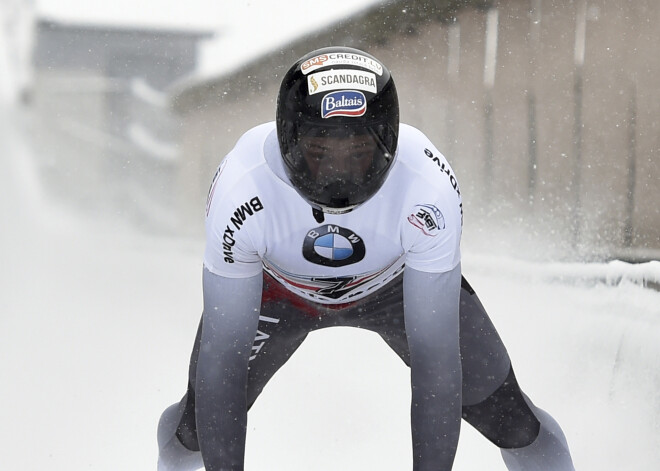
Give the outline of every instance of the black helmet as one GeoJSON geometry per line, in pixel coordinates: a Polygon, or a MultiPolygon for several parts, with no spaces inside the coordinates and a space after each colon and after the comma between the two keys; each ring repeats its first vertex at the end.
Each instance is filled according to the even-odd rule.
{"type": "Polygon", "coordinates": [[[360,50],[344,47],[329,47],[314,51],[302,57],[291,67],[282,80],[278,98],[276,122],[278,139],[286,173],[298,192],[314,209],[336,214],[348,212],[374,195],[386,179],[396,154],[399,123],[399,109],[396,89],[389,70],[374,57],[360,50]]]}

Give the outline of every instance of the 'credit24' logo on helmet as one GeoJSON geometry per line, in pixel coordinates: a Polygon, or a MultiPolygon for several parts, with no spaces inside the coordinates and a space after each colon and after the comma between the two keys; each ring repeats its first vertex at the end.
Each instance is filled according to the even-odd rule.
{"type": "Polygon", "coordinates": [[[366,99],[364,94],[358,91],[350,90],[343,90],[330,93],[324,96],[322,102],[322,118],[329,118],[335,116],[340,116],[355,117],[364,115],[366,111],[366,99]]]}

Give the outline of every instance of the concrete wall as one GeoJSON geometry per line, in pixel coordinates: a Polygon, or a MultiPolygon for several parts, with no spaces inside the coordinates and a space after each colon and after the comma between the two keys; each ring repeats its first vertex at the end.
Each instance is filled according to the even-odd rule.
{"type": "MultiPolygon", "coordinates": [[[[184,128],[184,157],[179,174],[181,210],[191,228],[199,223],[203,199],[215,167],[245,129],[274,118],[277,89],[282,74],[297,57],[314,48],[330,44],[343,44],[363,48],[381,59],[391,69],[399,90],[403,121],[415,125],[427,133],[452,163],[461,183],[465,200],[467,232],[486,245],[493,231],[517,232],[521,246],[528,243],[537,250],[542,240],[544,252],[594,257],[655,258],[660,248],[660,92],[660,57],[654,49],[660,42],[660,3],[650,0],[619,2],[612,0],[515,0],[494,2],[493,8],[462,8],[455,13],[455,21],[419,21],[394,30],[387,41],[364,26],[380,22],[377,10],[265,56],[234,74],[183,89],[174,101],[184,128]]],[[[401,15],[393,24],[402,24],[407,19],[401,15]]]]}

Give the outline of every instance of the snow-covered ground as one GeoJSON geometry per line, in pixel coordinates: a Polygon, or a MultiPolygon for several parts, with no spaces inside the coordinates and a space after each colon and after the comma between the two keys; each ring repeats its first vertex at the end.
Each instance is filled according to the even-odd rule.
{"type": "MultiPolygon", "coordinates": [[[[201,240],[147,235],[109,222],[86,220],[53,203],[42,189],[28,142],[16,128],[16,115],[5,111],[0,114],[0,381],[0,460],[2,470],[139,470],[156,469],[155,430],[160,411],[183,395],[190,351],[201,308],[201,240]]],[[[652,280],[659,275],[657,265],[646,264],[641,275],[629,266],[531,264],[505,258],[486,258],[466,248],[464,270],[485,303],[508,346],[522,386],[538,405],[550,411],[564,427],[578,470],[657,470],[660,456],[660,292],[640,286],[640,277],[652,280]]],[[[247,470],[410,470],[411,453],[408,417],[409,393],[407,368],[373,333],[336,328],[314,333],[269,385],[249,416],[247,470]]],[[[497,450],[465,424],[454,470],[505,470],[497,450]]]]}

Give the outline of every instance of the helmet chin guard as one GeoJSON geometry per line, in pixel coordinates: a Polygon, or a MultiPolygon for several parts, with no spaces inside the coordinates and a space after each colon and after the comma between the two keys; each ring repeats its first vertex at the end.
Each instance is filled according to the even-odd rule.
{"type": "Polygon", "coordinates": [[[372,197],[383,184],[395,160],[398,139],[399,111],[396,89],[389,71],[374,57],[360,50],[343,47],[330,47],[311,52],[300,59],[289,69],[282,81],[278,97],[276,123],[278,140],[287,176],[300,195],[315,209],[330,214],[341,214],[351,211],[372,197]]]}

